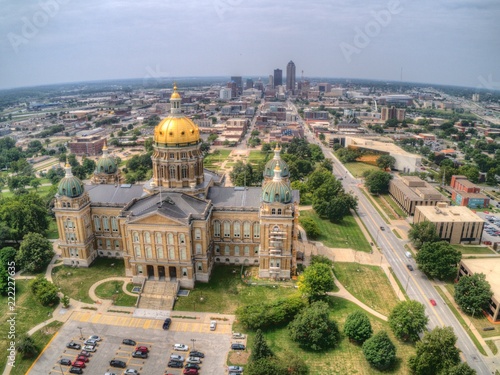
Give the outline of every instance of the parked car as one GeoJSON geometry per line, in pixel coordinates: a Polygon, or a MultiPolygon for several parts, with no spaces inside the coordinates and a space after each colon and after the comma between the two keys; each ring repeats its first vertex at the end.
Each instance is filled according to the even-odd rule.
{"type": "Polygon", "coordinates": [[[174,347],[173,345],[174,350],[183,351],[188,351],[188,349],[189,349],[187,345],[183,344],[174,344],[174,347]]]}
{"type": "Polygon", "coordinates": [[[86,366],[85,362],[81,361],[74,361],[72,364],[73,367],[85,368],[86,366]]]}
{"type": "Polygon", "coordinates": [[[245,350],[245,345],[243,344],[235,343],[231,345],[231,349],[234,350],[245,350]]]}
{"type": "Polygon", "coordinates": [[[188,357],[187,362],[189,363],[193,363],[198,364],[202,363],[201,359],[198,357],[188,357]]]}
{"type": "Polygon", "coordinates": [[[146,352],[139,351],[135,351],[132,353],[132,357],[135,358],[141,358],[145,359],[148,358],[148,353],[146,352]]]}
{"type": "Polygon", "coordinates": [[[71,366],[72,361],[71,360],[66,358],[62,358],[59,362],[59,364],[67,366],[71,366]]]}
{"type": "Polygon", "coordinates": [[[91,355],[91,353],[87,351],[83,350],[77,355],[82,356],[90,357],[91,355]]]}
{"type": "Polygon", "coordinates": [[[126,367],[126,363],[123,361],[114,359],[110,361],[110,366],[113,367],[124,368],[126,367]]]}
{"type": "Polygon", "coordinates": [[[81,345],[72,341],[70,342],[65,346],[68,348],[72,349],[79,350],[81,349],[81,345]]]}
{"type": "Polygon", "coordinates": [[[107,372],[103,375],[118,375],[115,373],[107,372]]]}
{"type": "Polygon", "coordinates": [[[171,355],[170,356],[170,360],[172,360],[182,362],[184,361],[184,357],[179,355],[173,354],[171,355]]]}
{"type": "Polygon", "coordinates": [[[102,338],[100,336],[96,335],[92,335],[91,337],[90,335],[88,339],[91,340],[98,341],[96,342],[102,341],[102,338]]]}
{"type": "Polygon", "coordinates": [[[183,363],[178,361],[172,360],[169,361],[167,366],[173,368],[181,368],[183,367],[183,363]]]}
{"type": "Polygon", "coordinates": [[[139,375],[139,372],[137,370],[130,368],[126,370],[123,375],[139,375]]]}
{"type": "Polygon", "coordinates": [[[136,341],[129,339],[124,339],[122,342],[122,344],[131,346],[135,346],[136,345],[136,341]]]}
{"type": "Polygon", "coordinates": [[[413,271],[414,269],[411,264],[408,264],[406,265],[409,271],[413,271]]]}
{"type": "Polygon", "coordinates": [[[168,330],[170,326],[172,321],[171,318],[166,318],[163,324],[163,328],[164,330],[168,330]]]}
{"type": "Polygon", "coordinates": [[[147,353],[149,352],[149,349],[145,346],[137,346],[135,349],[135,351],[139,351],[147,353]]]}
{"type": "Polygon", "coordinates": [[[235,339],[244,339],[245,337],[245,335],[241,333],[236,332],[232,334],[232,338],[235,339]]]}
{"type": "Polygon", "coordinates": [[[228,368],[229,372],[242,373],[243,371],[243,367],[239,366],[229,366],[228,368]]]}
{"type": "Polygon", "coordinates": [[[69,371],[69,373],[74,374],[83,374],[83,370],[81,368],[77,367],[71,367],[69,371]]]}
{"type": "Polygon", "coordinates": [[[183,374],[186,375],[198,375],[199,373],[197,369],[191,368],[186,368],[183,370],[183,374]]]}
{"type": "Polygon", "coordinates": [[[84,343],[84,345],[88,345],[97,346],[97,340],[87,339],[84,343]]]}
{"type": "Polygon", "coordinates": [[[183,367],[188,368],[194,368],[198,370],[200,370],[201,367],[197,364],[193,363],[188,363],[183,367]]]}
{"type": "Polygon", "coordinates": [[[89,358],[86,356],[82,355],[78,355],[76,359],[75,359],[76,361],[89,362],[89,358]]]}
{"type": "Polygon", "coordinates": [[[189,356],[194,357],[204,358],[205,357],[204,353],[197,351],[191,351],[189,354],[189,356]]]}
{"type": "Polygon", "coordinates": [[[83,347],[83,351],[84,350],[88,352],[94,352],[96,351],[96,347],[91,345],[87,345],[83,347]]]}
{"type": "Polygon", "coordinates": [[[212,331],[216,330],[217,325],[217,321],[212,320],[210,323],[210,330],[212,331]]]}

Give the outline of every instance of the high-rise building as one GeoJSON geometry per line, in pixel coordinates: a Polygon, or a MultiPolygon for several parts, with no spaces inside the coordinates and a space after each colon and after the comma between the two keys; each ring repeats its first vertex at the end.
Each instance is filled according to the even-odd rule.
{"type": "Polygon", "coordinates": [[[296,73],[296,69],[295,65],[293,61],[291,61],[287,64],[286,83],[286,90],[289,91],[294,91],[295,89],[296,73]]]}
{"type": "Polygon", "coordinates": [[[283,84],[282,71],[281,69],[275,69],[274,72],[274,79],[273,84],[274,82],[274,87],[280,86],[283,84]]]}
{"type": "Polygon", "coordinates": [[[399,108],[397,108],[393,106],[394,107],[388,108],[390,107],[382,107],[381,110],[381,119],[382,121],[386,121],[390,119],[396,119],[401,122],[405,119],[405,109],[399,108]]]}
{"type": "Polygon", "coordinates": [[[242,77],[240,76],[232,76],[230,80],[236,84],[236,87],[237,95],[234,96],[241,95],[241,94],[243,90],[242,77]]]}
{"type": "Polygon", "coordinates": [[[250,89],[254,87],[254,83],[253,79],[247,78],[249,79],[246,79],[245,89],[250,89]]]}
{"type": "Polygon", "coordinates": [[[231,81],[227,83],[226,87],[231,89],[231,98],[236,98],[238,94],[238,90],[237,83],[233,81],[231,81]]]}

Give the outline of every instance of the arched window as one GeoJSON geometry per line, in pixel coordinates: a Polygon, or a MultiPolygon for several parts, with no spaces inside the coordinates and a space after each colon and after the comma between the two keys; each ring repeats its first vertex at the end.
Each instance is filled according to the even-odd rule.
{"type": "Polygon", "coordinates": [[[239,256],[240,254],[240,250],[239,246],[235,246],[234,249],[234,254],[235,256],[239,256]]]}
{"type": "Polygon", "coordinates": [[[180,249],[180,254],[181,260],[186,260],[187,258],[187,252],[185,247],[184,247],[180,249]]]}
{"type": "Polygon", "coordinates": [[[202,254],[202,248],[201,244],[196,244],[195,249],[196,254],[202,254]]]}
{"type": "Polygon", "coordinates": [[[180,235],[179,233],[179,244],[185,244],[185,236],[182,232],[180,235]]]}
{"type": "Polygon", "coordinates": [[[201,229],[197,228],[196,228],[194,233],[195,239],[200,240],[201,238],[201,229]]]}
{"type": "Polygon", "coordinates": [[[151,237],[150,232],[145,232],[144,235],[144,242],[150,244],[151,242],[151,237]]]}
{"type": "Polygon", "coordinates": [[[97,231],[101,231],[101,222],[98,216],[94,216],[94,222],[95,230],[97,231]]]}
{"type": "Polygon", "coordinates": [[[97,241],[97,245],[100,250],[103,246],[103,244],[102,239],[98,239],[97,241]]]}
{"type": "Polygon", "coordinates": [[[203,270],[202,263],[203,262],[197,262],[197,269],[198,271],[202,271],[203,270]]]}
{"type": "Polygon", "coordinates": [[[233,225],[234,237],[240,238],[241,226],[240,222],[235,222],[233,225]]]}
{"type": "Polygon", "coordinates": [[[111,224],[112,230],[113,232],[117,232],[118,230],[118,221],[116,217],[111,217],[111,224]]]}
{"type": "Polygon", "coordinates": [[[214,236],[216,237],[220,237],[221,225],[219,221],[214,221],[214,236]]]}
{"type": "Polygon", "coordinates": [[[175,258],[175,252],[174,247],[168,247],[168,254],[169,260],[174,260],[175,258]]]}
{"type": "Polygon", "coordinates": [[[156,249],[157,256],[159,259],[163,259],[164,257],[163,247],[161,246],[157,246],[156,249]]]}
{"type": "Polygon", "coordinates": [[[175,179],[176,169],[175,171],[175,166],[170,166],[169,169],[169,178],[171,179],[175,179]]]}
{"type": "Polygon", "coordinates": [[[248,222],[244,222],[243,227],[244,234],[244,238],[250,238],[250,223],[248,222]]]}
{"type": "Polygon", "coordinates": [[[158,244],[162,244],[162,234],[158,232],[156,232],[155,235],[155,243],[158,244]]]}
{"type": "Polygon", "coordinates": [[[115,249],[120,249],[120,241],[118,240],[114,240],[114,243],[115,249]]]}
{"type": "Polygon", "coordinates": [[[230,223],[227,221],[225,221],[224,224],[224,237],[230,237],[230,223]]]}
{"type": "Polygon", "coordinates": [[[103,225],[103,230],[105,231],[109,231],[110,227],[109,229],[109,221],[108,217],[104,216],[102,219],[103,225]]]}
{"type": "Polygon", "coordinates": [[[230,249],[228,245],[225,245],[224,251],[224,255],[230,255],[230,249]]]}
{"type": "Polygon", "coordinates": [[[137,270],[138,274],[142,274],[143,273],[143,269],[142,265],[137,265],[137,270]]]}
{"type": "Polygon", "coordinates": [[[140,245],[134,245],[134,249],[135,255],[138,259],[139,258],[141,257],[141,250],[140,245]]]}
{"type": "Polygon", "coordinates": [[[257,222],[256,221],[253,225],[253,234],[254,238],[260,238],[260,224],[257,222]]]}
{"type": "Polygon", "coordinates": [[[107,249],[111,249],[111,241],[110,239],[106,239],[106,247],[107,249]]]}
{"type": "Polygon", "coordinates": [[[220,246],[219,245],[215,245],[215,251],[218,255],[220,252],[220,246]]]}
{"type": "Polygon", "coordinates": [[[181,170],[183,180],[184,179],[188,178],[188,166],[186,165],[182,165],[181,170]]]}
{"type": "Polygon", "coordinates": [[[139,236],[138,232],[134,231],[132,234],[133,242],[135,243],[139,242],[139,236]]]}
{"type": "Polygon", "coordinates": [[[182,268],[182,275],[183,277],[187,277],[188,276],[187,269],[188,268],[182,268]]]}
{"type": "Polygon", "coordinates": [[[145,247],[146,258],[150,258],[149,259],[153,257],[152,254],[152,248],[149,244],[148,246],[145,246],[145,247]]]}
{"type": "Polygon", "coordinates": [[[249,246],[245,246],[244,249],[244,254],[245,256],[249,256],[250,249],[249,246]]]}
{"type": "Polygon", "coordinates": [[[258,254],[259,252],[259,246],[255,246],[257,247],[254,247],[254,254],[258,254]]]}
{"type": "Polygon", "coordinates": [[[169,245],[173,245],[174,243],[174,237],[172,233],[168,233],[167,238],[167,242],[169,245]]]}

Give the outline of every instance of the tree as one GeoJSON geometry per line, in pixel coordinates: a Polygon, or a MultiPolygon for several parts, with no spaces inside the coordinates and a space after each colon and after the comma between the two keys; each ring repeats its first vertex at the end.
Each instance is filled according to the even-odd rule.
{"type": "Polygon", "coordinates": [[[467,363],[461,363],[459,364],[451,367],[443,371],[440,375],[477,375],[476,371],[471,368],[467,363]]]}
{"type": "MultiPolygon", "coordinates": [[[[345,216],[349,215],[351,209],[355,210],[357,207],[357,198],[350,194],[346,194],[346,193],[342,191],[336,197],[330,198],[330,200],[320,200],[321,193],[317,192],[317,196],[313,202],[313,208],[320,217],[325,218],[333,222],[338,222],[342,221],[345,216]]],[[[317,189],[319,191],[322,189],[317,189]]]]}
{"type": "Polygon", "coordinates": [[[54,254],[53,248],[51,242],[38,233],[28,233],[23,239],[16,257],[16,262],[19,263],[19,267],[24,270],[30,272],[38,272],[44,269],[50,262],[54,254]]]}
{"type": "Polygon", "coordinates": [[[0,294],[5,296],[6,295],[8,294],[9,288],[9,275],[6,269],[1,264],[0,267],[0,294]]]}
{"type": "Polygon", "coordinates": [[[468,276],[462,276],[455,285],[455,291],[454,296],[455,300],[463,312],[470,314],[486,309],[493,294],[490,286],[483,273],[478,273],[468,276]]]}
{"type": "Polygon", "coordinates": [[[425,309],[424,305],[417,301],[413,300],[403,301],[398,303],[391,312],[388,321],[391,328],[395,335],[400,339],[404,341],[418,341],[420,332],[423,332],[428,322],[428,318],[425,314],[425,309]]]}
{"type": "Polygon", "coordinates": [[[387,193],[389,189],[389,183],[392,178],[392,175],[388,173],[383,171],[378,170],[376,171],[370,171],[365,178],[365,185],[368,189],[371,194],[380,194],[387,193]]]}
{"type": "Polygon", "coordinates": [[[64,308],[68,308],[70,305],[70,298],[66,295],[64,295],[61,300],[61,304],[62,303],[64,308]]]}
{"type": "Polygon", "coordinates": [[[319,238],[320,232],[318,225],[312,218],[308,217],[300,217],[299,221],[302,227],[306,233],[308,238],[313,239],[319,238]]]}
{"type": "Polygon", "coordinates": [[[299,290],[302,294],[308,296],[310,300],[313,300],[321,298],[325,296],[326,292],[331,291],[335,285],[331,267],[323,263],[317,263],[307,267],[303,274],[299,276],[299,283],[298,281],[299,290]]]}
{"type": "Polygon", "coordinates": [[[291,339],[296,342],[302,347],[315,351],[319,351],[334,347],[338,342],[340,336],[336,322],[329,319],[329,308],[327,302],[319,301],[313,303],[301,312],[297,316],[289,325],[289,331],[291,339]]]}
{"type": "Polygon", "coordinates": [[[31,180],[30,179],[29,185],[30,183],[30,186],[34,188],[36,190],[38,190],[38,188],[41,184],[41,183],[40,179],[36,178],[35,178],[31,180]]]}
{"type": "Polygon", "coordinates": [[[382,371],[391,368],[395,364],[396,358],[396,348],[385,331],[381,331],[365,341],[362,347],[363,353],[366,359],[372,367],[382,371]]]}
{"type": "Polygon", "coordinates": [[[274,354],[269,347],[266,342],[261,330],[258,329],[255,336],[251,354],[250,359],[251,361],[255,361],[260,359],[272,357],[274,356],[274,354]]]}
{"type": "Polygon", "coordinates": [[[451,327],[436,327],[431,331],[425,333],[421,341],[417,342],[416,347],[416,355],[409,358],[409,366],[413,374],[420,375],[429,375],[440,374],[460,363],[459,349],[455,346],[457,339],[451,327]]]}
{"type": "Polygon", "coordinates": [[[396,161],[396,159],[392,156],[388,154],[383,154],[377,159],[376,163],[378,167],[384,170],[394,168],[396,161]]]}
{"type": "Polygon", "coordinates": [[[424,243],[429,243],[436,242],[440,240],[439,236],[437,235],[436,228],[434,224],[428,221],[424,221],[419,223],[410,225],[412,226],[408,233],[409,238],[416,249],[420,249],[424,243]]]}
{"type": "Polygon", "coordinates": [[[284,364],[284,365],[287,370],[287,375],[308,375],[309,371],[308,367],[302,357],[292,352],[286,351],[280,358],[280,362],[284,364]]]}
{"type": "Polygon", "coordinates": [[[363,312],[358,310],[348,315],[345,322],[344,327],[344,333],[349,339],[354,341],[359,344],[362,344],[372,336],[373,332],[370,321],[366,314],[363,312]]]}
{"type": "Polygon", "coordinates": [[[439,280],[452,279],[456,277],[458,269],[457,268],[462,256],[461,251],[454,249],[447,241],[440,241],[438,242],[428,242],[423,245],[416,255],[416,261],[421,271],[431,277],[441,279],[439,280]]]}
{"type": "Polygon", "coordinates": [[[23,358],[31,358],[35,356],[38,352],[33,339],[30,336],[26,335],[22,335],[17,342],[17,346],[16,347],[17,351],[21,353],[23,358]]]}
{"type": "Polygon", "coordinates": [[[96,164],[95,161],[92,160],[85,157],[84,157],[82,161],[82,166],[87,175],[92,173],[94,172],[96,168],[96,164]]]}
{"type": "Polygon", "coordinates": [[[46,279],[43,275],[39,275],[34,279],[30,282],[30,288],[36,299],[44,306],[48,306],[56,304],[59,302],[58,289],[54,284],[46,279]]]}
{"type": "Polygon", "coordinates": [[[334,266],[333,265],[333,261],[323,255],[313,255],[311,256],[310,265],[320,264],[325,264],[330,267],[334,266]]]}
{"type": "Polygon", "coordinates": [[[2,267],[7,270],[12,261],[15,261],[16,253],[17,253],[15,248],[9,246],[2,248],[0,251],[0,268],[2,267]]]}

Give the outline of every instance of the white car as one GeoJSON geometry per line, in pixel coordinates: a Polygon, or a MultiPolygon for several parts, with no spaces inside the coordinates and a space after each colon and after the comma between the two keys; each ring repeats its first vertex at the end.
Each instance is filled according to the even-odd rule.
{"type": "Polygon", "coordinates": [[[242,373],[243,371],[243,367],[239,366],[229,366],[228,368],[229,372],[238,373],[242,373]]]}
{"type": "Polygon", "coordinates": [[[235,339],[244,339],[245,337],[245,335],[241,333],[235,332],[232,334],[232,338],[235,339]]]}
{"type": "Polygon", "coordinates": [[[103,375],[118,375],[115,373],[107,372],[103,375]]]}
{"type": "Polygon", "coordinates": [[[134,369],[131,368],[127,369],[124,373],[124,375],[139,375],[138,371],[134,369]]]}
{"type": "Polygon", "coordinates": [[[188,363],[199,364],[203,363],[202,362],[200,358],[198,357],[189,357],[187,360],[188,363]]]}
{"type": "Polygon", "coordinates": [[[188,349],[189,349],[187,345],[181,344],[174,344],[174,350],[183,351],[188,351],[188,349]]]}
{"type": "Polygon", "coordinates": [[[217,321],[211,321],[210,324],[210,330],[213,331],[215,330],[217,325],[217,321]]]}
{"type": "Polygon", "coordinates": [[[172,354],[170,357],[170,360],[179,361],[177,362],[182,362],[184,361],[184,357],[179,355],[172,354]]]}
{"type": "Polygon", "coordinates": [[[96,350],[95,346],[91,345],[87,345],[83,347],[82,350],[84,350],[88,352],[95,352],[96,350]]]}
{"type": "Polygon", "coordinates": [[[102,338],[101,337],[96,335],[91,335],[93,336],[89,336],[88,340],[93,340],[97,342],[102,341],[102,338]]]}
{"type": "Polygon", "coordinates": [[[88,345],[97,346],[97,340],[91,339],[87,339],[84,343],[84,345],[88,345]]]}

